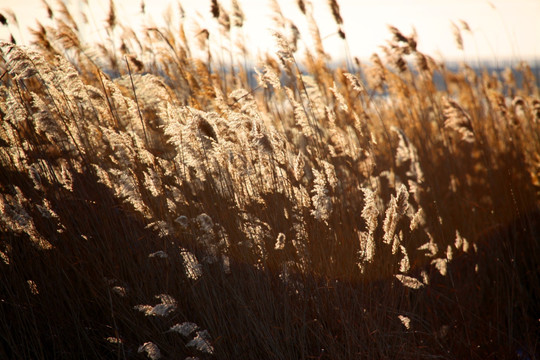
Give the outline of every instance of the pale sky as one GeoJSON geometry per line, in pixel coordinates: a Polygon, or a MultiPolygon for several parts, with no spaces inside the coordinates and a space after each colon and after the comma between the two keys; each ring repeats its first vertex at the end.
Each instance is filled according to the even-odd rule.
{"type": "MultiPolygon", "coordinates": [[[[479,59],[497,61],[540,60],[540,0],[362,0],[340,0],[339,4],[351,55],[366,59],[391,37],[386,25],[396,26],[407,36],[414,25],[418,34],[419,50],[438,59],[475,61],[479,59]],[[461,52],[456,46],[450,22],[459,24],[460,20],[468,22],[473,34],[462,32],[465,50],[461,52]]],[[[210,0],[146,0],[146,19],[140,13],[140,0],[115,0],[119,18],[124,24],[130,24],[136,30],[153,22],[159,26],[164,25],[163,16],[165,12],[172,14],[173,20],[178,18],[177,3],[181,3],[186,12],[186,32],[193,37],[196,25],[210,30],[211,34],[218,34],[218,26],[210,14],[210,0]]],[[[255,54],[274,49],[274,42],[270,32],[272,24],[269,0],[238,0],[246,16],[243,32],[249,46],[255,54]]],[[[41,0],[0,0],[0,12],[6,16],[6,9],[13,9],[21,26],[21,33],[16,27],[9,27],[19,42],[29,42],[30,36],[24,29],[35,24],[35,19],[47,22],[46,12],[41,0]]],[[[327,0],[312,0],[315,18],[319,26],[325,48],[334,60],[339,60],[345,53],[345,45],[336,34],[337,27],[331,15],[327,0]]],[[[108,0],[87,0],[90,5],[88,16],[96,25],[88,25],[85,30],[90,38],[103,29],[104,19],[108,12],[108,0]]],[[[296,5],[296,0],[278,0],[283,14],[294,22],[304,35],[304,40],[310,41],[306,21],[296,5]]],[[[80,0],[66,0],[74,14],[81,9],[88,9],[80,0]]],[[[9,33],[4,26],[0,31],[0,40],[8,40],[9,33]]],[[[228,11],[231,7],[230,0],[219,1],[228,11]]],[[[55,1],[49,1],[54,7],[55,1]]]]}

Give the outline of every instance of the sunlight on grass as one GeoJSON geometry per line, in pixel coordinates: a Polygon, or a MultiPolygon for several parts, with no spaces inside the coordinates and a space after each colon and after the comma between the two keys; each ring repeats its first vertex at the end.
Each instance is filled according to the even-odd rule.
{"type": "MultiPolygon", "coordinates": [[[[540,93],[534,71],[526,61],[498,71],[441,63],[416,48],[421,39],[389,26],[389,42],[367,62],[348,57],[341,66],[331,65],[309,6],[297,1],[306,17],[314,47],[300,52],[295,44],[299,35],[275,6],[276,54],[263,54],[255,66],[246,61],[249,51],[232,29],[242,27],[242,13],[237,2],[230,15],[214,0],[211,11],[220,27],[217,35],[200,28],[195,34],[186,33],[182,22],[136,31],[122,26],[112,8],[106,29],[110,38],[99,44],[83,43],[68,8],[54,14],[54,26],[38,28],[31,47],[0,43],[0,267],[2,274],[0,282],[0,357],[12,359],[133,358],[227,358],[264,359],[443,358],[534,357],[539,355],[540,243],[540,93]],[[213,48],[208,40],[212,36],[227,38],[230,46],[213,48]]],[[[342,21],[336,1],[329,1],[338,27],[342,21]]],[[[342,33],[343,42],[354,35],[342,33]]]]}

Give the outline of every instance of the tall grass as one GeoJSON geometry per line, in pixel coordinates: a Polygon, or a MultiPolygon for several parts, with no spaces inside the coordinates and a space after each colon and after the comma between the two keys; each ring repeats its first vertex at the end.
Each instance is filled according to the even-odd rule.
{"type": "MultiPolygon", "coordinates": [[[[112,1],[105,42],[92,46],[83,41],[67,6],[53,13],[54,26],[38,26],[31,47],[2,43],[1,47],[0,118],[0,357],[9,359],[178,358],[312,359],[393,358],[534,358],[539,356],[540,251],[539,247],[540,97],[538,81],[525,61],[500,73],[478,72],[463,63],[456,72],[417,49],[417,35],[405,35],[391,26],[389,43],[366,64],[348,57],[348,67],[330,66],[309,4],[297,2],[310,25],[315,51],[296,51],[297,29],[274,4],[278,54],[266,54],[253,70],[241,36],[243,13],[236,0],[231,14],[217,1],[212,1],[212,14],[220,25],[219,35],[199,28],[190,41],[182,21],[164,28],[151,27],[139,34],[118,22],[112,1]],[[227,39],[238,48],[212,48],[212,37],[227,39]]],[[[341,38],[346,42],[338,3],[329,1],[341,38]]]]}

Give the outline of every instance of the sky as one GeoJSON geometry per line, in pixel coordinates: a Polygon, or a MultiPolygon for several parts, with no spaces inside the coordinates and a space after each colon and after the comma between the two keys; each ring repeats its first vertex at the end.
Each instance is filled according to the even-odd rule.
{"type": "MultiPolygon", "coordinates": [[[[338,0],[344,24],[343,29],[347,36],[347,45],[351,55],[365,60],[374,52],[380,52],[380,45],[384,45],[391,36],[387,28],[388,24],[395,26],[407,36],[415,28],[418,35],[419,50],[437,59],[474,61],[479,60],[503,61],[540,60],[540,0],[338,0]],[[460,25],[463,20],[470,26],[471,32],[462,31],[464,50],[458,50],[450,23],[460,25]]],[[[140,0],[115,0],[119,20],[135,29],[142,29],[150,24],[164,25],[164,14],[170,15],[173,21],[178,18],[177,3],[181,4],[186,12],[185,25],[187,33],[193,36],[198,27],[208,28],[212,34],[220,32],[217,23],[212,19],[210,11],[211,0],[146,0],[146,16],[140,14],[140,0]]],[[[274,41],[270,31],[273,27],[270,0],[238,0],[246,17],[242,33],[253,54],[275,51],[274,41]]],[[[20,43],[27,42],[32,38],[25,29],[35,25],[35,18],[46,23],[47,14],[42,0],[0,0],[0,13],[5,14],[9,8],[16,14],[21,30],[13,26],[0,28],[0,40],[7,40],[11,31],[20,43]]],[[[336,33],[337,27],[330,11],[327,0],[311,0],[316,21],[319,26],[325,49],[337,62],[346,54],[346,45],[336,33]]],[[[99,38],[99,30],[104,28],[104,20],[108,14],[109,0],[66,0],[73,13],[84,11],[92,23],[83,28],[89,39],[99,38]]],[[[277,0],[284,15],[295,23],[302,33],[305,46],[310,47],[307,23],[296,4],[296,0],[277,0]]],[[[231,0],[220,0],[225,9],[231,9],[231,0]]],[[[54,9],[55,0],[48,0],[54,9]]]]}

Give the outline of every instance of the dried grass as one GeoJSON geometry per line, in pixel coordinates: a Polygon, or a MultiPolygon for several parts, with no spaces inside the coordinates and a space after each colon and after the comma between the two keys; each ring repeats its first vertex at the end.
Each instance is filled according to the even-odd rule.
{"type": "MultiPolygon", "coordinates": [[[[139,352],[150,358],[440,358],[538,357],[539,242],[540,92],[531,68],[526,62],[497,75],[462,65],[456,71],[418,51],[416,33],[406,36],[393,26],[382,56],[374,53],[370,65],[354,68],[330,67],[310,1],[296,2],[308,22],[316,53],[298,51],[296,26],[286,19],[276,0],[272,3],[278,54],[265,54],[254,71],[241,57],[215,46],[213,36],[226,38],[247,56],[238,31],[245,19],[237,0],[230,13],[216,0],[210,9],[221,34],[198,28],[192,39],[184,31],[183,17],[164,28],[150,27],[141,34],[126,28],[111,1],[107,27],[111,38],[98,45],[85,44],[68,7],[63,4],[49,27],[39,27],[34,45],[27,47],[2,42],[0,65],[6,71],[0,81],[0,272],[9,275],[0,277],[0,357],[13,359],[84,358],[134,358],[139,352]],[[193,43],[201,39],[205,59],[195,58],[193,43]],[[118,29],[127,30],[116,47],[118,29]]],[[[328,1],[340,32],[343,21],[337,1],[328,1]]],[[[453,31],[471,31],[463,21],[453,31]]]]}

